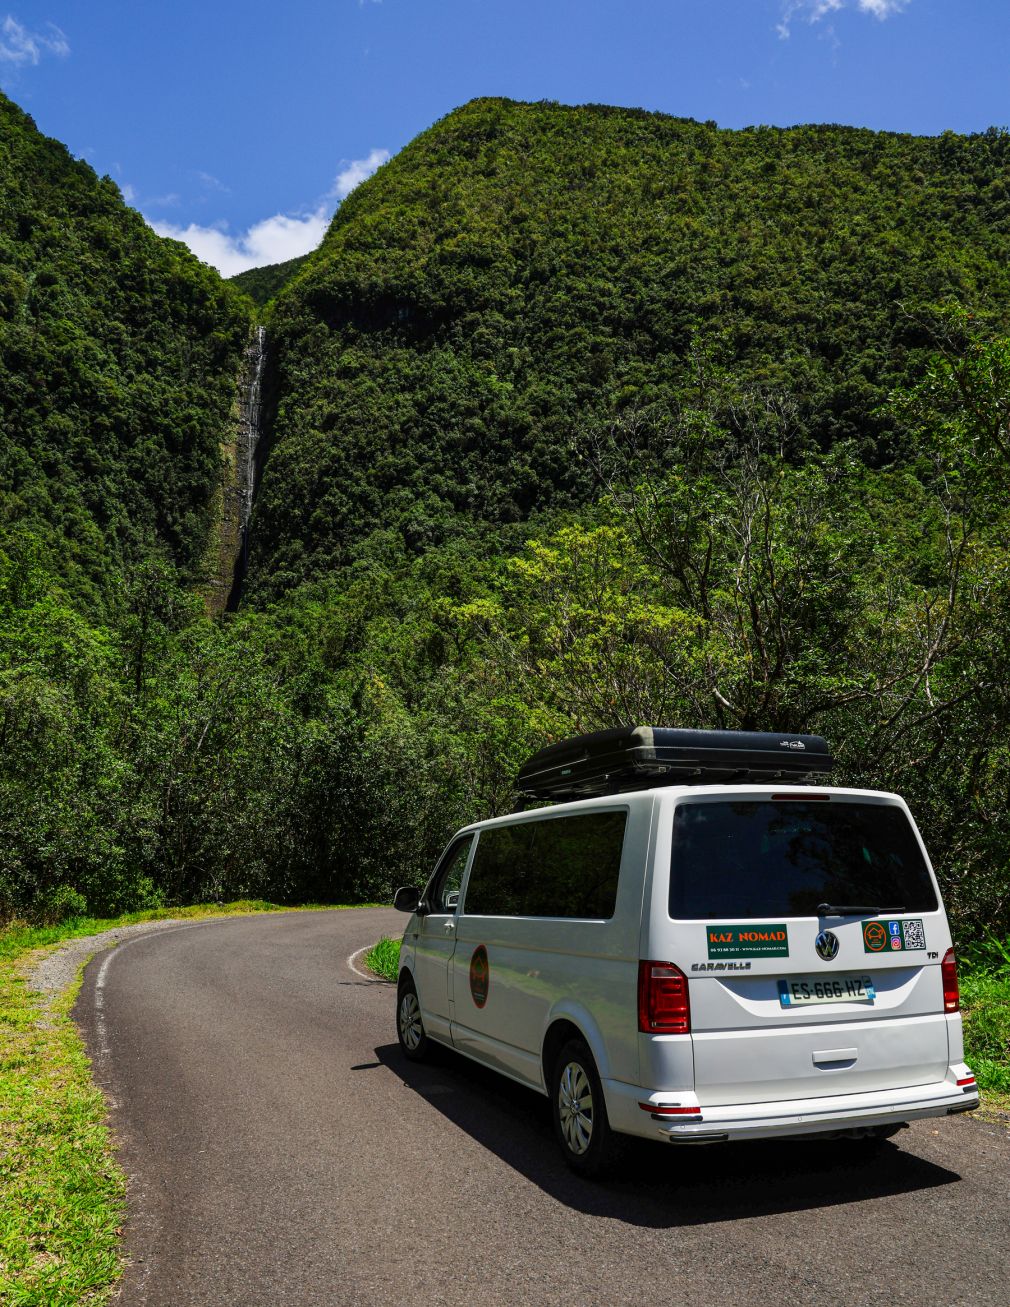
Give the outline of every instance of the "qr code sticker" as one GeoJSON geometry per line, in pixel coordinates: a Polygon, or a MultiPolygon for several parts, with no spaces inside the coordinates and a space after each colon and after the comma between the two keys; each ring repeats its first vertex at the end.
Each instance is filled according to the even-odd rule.
{"type": "Polygon", "coordinates": [[[902,926],[905,949],[913,950],[926,948],[924,928],[922,920],[903,921],[902,926]]]}

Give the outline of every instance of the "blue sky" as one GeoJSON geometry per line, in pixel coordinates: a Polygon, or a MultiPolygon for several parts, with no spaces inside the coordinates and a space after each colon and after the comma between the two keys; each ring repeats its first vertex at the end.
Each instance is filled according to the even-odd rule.
{"type": "Polygon", "coordinates": [[[165,5],[106,0],[0,0],[0,86],[33,115],[40,128],[119,182],[127,198],[162,232],[178,234],[226,273],[295,256],[316,244],[337,203],[349,188],[444,113],[478,95],[639,106],[736,127],[756,123],[838,122],[908,132],[973,131],[1010,124],[1010,0],[287,0],[281,5],[260,0],[174,0],[165,5]]]}

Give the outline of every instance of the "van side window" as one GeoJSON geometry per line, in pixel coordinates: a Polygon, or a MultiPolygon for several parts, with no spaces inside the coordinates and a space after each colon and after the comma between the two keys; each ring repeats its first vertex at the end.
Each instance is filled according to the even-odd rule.
{"type": "Polygon", "coordinates": [[[481,831],[471,870],[464,909],[469,915],[610,919],[614,913],[627,814],[622,810],[524,821],[481,831]]]}
{"type": "Polygon", "coordinates": [[[429,892],[426,896],[432,913],[452,913],[456,911],[462,880],[473,839],[473,835],[467,835],[455,843],[446,853],[434,873],[429,892]]]}

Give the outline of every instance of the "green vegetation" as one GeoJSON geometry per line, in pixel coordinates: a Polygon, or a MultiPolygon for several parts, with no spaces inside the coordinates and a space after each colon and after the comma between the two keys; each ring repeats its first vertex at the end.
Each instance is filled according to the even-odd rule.
{"type": "Polygon", "coordinates": [[[928,306],[954,296],[1005,329],[1010,321],[1010,135],[923,138],[828,126],[737,131],[633,110],[478,100],[435,124],[343,202],[321,247],[269,311],[278,404],[274,440],[256,513],[251,594],[272,597],[397,542],[414,555],[483,523],[508,527],[541,510],[576,509],[597,498],[599,483],[576,441],[580,434],[641,413],[663,422],[686,409],[702,409],[731,434],[756,428],[793,455],[850,441],[870,466],[911,451],[910,435],[884,406],[891,391],[917,381],[934,346],[928,306]]]}
{"type": "Polygon", "coordinates": [[[966,1057],[985,1095],[987,1105],[999,1107],[1010,1113],[1010,938],[1002,942],[990,937],[969,949],[962,963],[960,988],[964,1018],[966,1057]]]}
{"type": "Polygon", "coordinates": [[[323,245],[285,284],[270,308],[272,427],[242,608],[214,622],[193,594],[207,538],[248,301],[172,243],[158,240],[102,183],[7,105],[8,229],[28,233],[12,257],[40,266],[68,245],[90,261],[88,284],[59,262],[49,298],[12,301],[0,325],[16,345],[28,308],[46,367],[8,351],[21,379],[3,415],[30,479],[0,482],[0,847],[0,915],[41,921],[243,895],[292,901],[388,897],[395,877],[419,881],[454,826],[511,807],[511,780],[525,755],[561,734],[629,721],[823,731],[836,747],[841,779],[905,792],[934,851],[960,943],[1010,927],[1010,806],[1007,528],[1010,469],[1010,207],[1006,134],[923,139],[836,128],[733,131],[631,111],[477,101],[438,123],[344,202],[323,245]],[[57,505],[77,487],[102,512],[71,522],[57,505]],[[144,480],[177,450],[183,480],[144,480]],[[77,328],[63,371],[57,306],[77,328]]]}
{"type": "Polygon", "coordinates": [[[105,1121],[106,1106],[100,1090],[91,1082],[89,1063],[69,1016],[77,985],[54,1005],[51,1023],[39,1024],[40,1005],[6,957],[0,964],[0,1097],[5,1107],[0,1149],[0,1298],[15,1307],[58,1307],[103,1302],[119,1271],[118,1237],[123,1208],[124,1180],[112,1161],[105,1121]]]}
{"type": "Polygon", "coordinates": [[[0,923],[15,918],[52,922],[81,911],[111,913],[193,901],[265,894],[291,901],[372,897],[386,889],[381,785],[398,758],[373,768],[353,710],[339,688],[319,676],[313,634],[255,614],[226,624],[208,621],[197,596],[231,423],[240,355],[249,330],[248,302],[177,243],[160,239],[123,203],[115,186],[36,131],[29,117],[0,97],[0,524],[0,923]]]}
{"type": "Polygon", "coordinates": [[[117,613],[122,584],[142,561],[156,554],[192,583],[205,547],[220,468],[220,451],[234,396],[234,378],[250,323],[242,299],[178,243],[161,240],[122,199],[116,186],[37,131],[30,118],[0,96],[0,387],[0,551],[17,560],[30,538],[46,566],[89,613],[117,613]]]}
{"type": "Polygon", "coordinates": [[[119,1238],[125,1182],[112,1157],[103,1096],[90,1080],[90,1064],[70,1015],[80,983],[49,1002],[26,987],[26,971],[49,948],[68,938],[94,934],[112,927],[176,916],[189,919],[278,910],[276,905],[262,902],[240,902],[223,905],[202,905],[178,911],[139,913],[113,920],[74,919],[58,927],[0,930],[0,1100],[3,1104],[3,1124],[0,1130],[0,1300],[12,1307],[75,1307],[106,1302],[120,1271],[119,1238]]]}
{"type": "Polygon", "coordinates": [[[229,278],[230,282],[245,294],[257,305],[262,307],[275,297],[302,267],[310,256],[303,255],[284,262],[248,270],[229,278]]]}
{"type": "MultiPolygon", "coordinates": [[[[625,110],[476,101],[433,126],[343,203],[321,249],[307,260],[241,275],[230,287],[176,243],[159,239],[103,180],[0,96],[0,922],[32,922],[0,934],[0,1147],[0,1296],[14,1304],[101,1302],[114,1276],[122,1189],[65,996],[48,1025],[22,979],[25,951],[101,928],[87,914],[189,915],[185,903],[240,898],[288,903],[387,899],[397,882],[421,883],[449,832],[469,820],[510,810],[514,772],[529,753],[563,734],[628,722],[818,731],[832,740],[842,781],[898,789],[908,797],[936,859],[961,954],[968,1054],[990,1099],[1009,1102],[1006,950],[977,941],[1010,934],[1010,569],[1010,135],[924,139],[832,127],[737,131],[625,110]],[[244,601],[238,612],[212,621],[198,595],[213,545],[251,300],[269,304],[268,442],[244,601]]],[[[398,944],[382,940],[367,964],[395,975],[398,944]]]]}
{"type": "Polygon", "coordinates": [[[388,937],[382,937],[365,955],[365,965],[379,976],[388,981],[396,983],[399,973],[399,958],[401,943],[400,939],[392,939],[388,937]]]}
{"type": "Polygon", "coordinates": [[[408,732],[389,746],[363,732],[350,678],[337,675],[318,641],[314,613],[245,615],[217,624],[163,572],[150,571],[136,610],[118,627],[89,623],[70,607],[55,578],[25,563],[0,570],[0,827],[0,918],[18,916],[41,920],[75,910],[72,894],[82,895],[90,911],[110,913],[210,899],[266,896],[286,902],[370,900],[389,894],[390,848],[424,863],[446,822],[437,769],[428,775],[408,732]],[[407,792],[399,778],[417,774],[419,781],[407,792]],[[420,854],[409,842],[426,828],[420,854]]]}
{"type": "Polygon", "coordinates": [[[1008,650],[995,633],[1006,629],[1010,594],[1004,560],[1007,508],[1000,477],[1007,462],[992,443],[1010,344],[972,336],[972,325],[956,315],[936,322],[937,341],[946,340],[917,387],[893,396],[892,406],[917,446],[916,457],[871,470],[848,441],[800,460],[783,457],[765,432],[727,433],[706,412],[687,412],[645,431],[642,417],[612,426],[584,448],[598,469],[602,498],[578,515],[543,516],[523,529],[528,543],[505,550],[500,537],[455,538],[416,557],[388,546],[336,576],[299,589],[258,617],[292,642],[295,660],[312,655],[311,682],[352,716],[372,794],[397,817],[384,828],[392,864],[417,881],[454,824],[511,808],[511,780],[521,760],[550,737],[626,722],[821,731],[836,747],[839,781],[897,789],[907,795],[933,850],[960,944],[1010,916],[1007,824],[994,818],[1008,805],[1006,743],[1010,714],[1008,650]]]}

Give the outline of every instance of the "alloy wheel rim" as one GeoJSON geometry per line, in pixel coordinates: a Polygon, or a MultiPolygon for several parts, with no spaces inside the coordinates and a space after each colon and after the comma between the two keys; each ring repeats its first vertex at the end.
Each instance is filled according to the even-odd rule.
{"type": "Polygon", "coordinates": [[[410,1051],[415,1051],[420,1043],[423,1031],[417,999],[414,993],[408,992],[403,995],[400,1003],[399,1016],[399,1027],[402,1040],[406,1048],[410,1051]]]}
{"type": "Polygon", "coordinates": [[[566,1145],[575,1155],[582,1155],[588,1150],[592,1138],[594,1115],[594,1107],[591,1087],[584,1068],[576,1062],[570,1062],[564,1067],[560,1079],[558,1093],[558,1104],[561,1129],[566,1145]]]}

